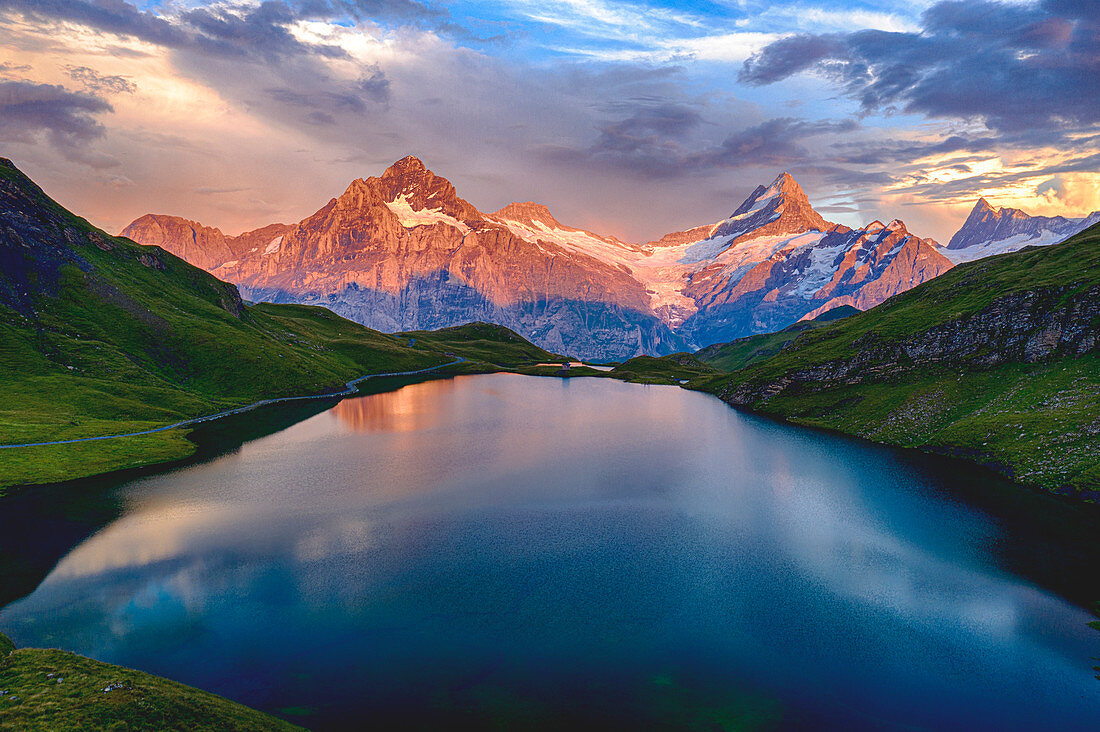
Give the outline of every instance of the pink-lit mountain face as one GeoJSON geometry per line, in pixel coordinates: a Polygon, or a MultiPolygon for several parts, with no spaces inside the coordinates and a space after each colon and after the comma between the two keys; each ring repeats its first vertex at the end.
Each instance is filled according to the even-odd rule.
{"type": "Polygon", "coordinates": [[[373,328],[390,331],[443,327],[481,319],[511,327],[544,348],[594,359],[623,359],[640,353],[663,354],[776,329],[842,304],[868,308],[952,267],[933,242],[910,234],[900,221],[853,230],[823,220],[791,175],[782,174],[769,186],[759,186],[729,217],[639,246],[559,223],[543,204],[514,203],[494,213],[484,213],[460,197],[452,184],[410,156],[395,163],[380,177],[354,180],[343,194],[297,225],[272,225],[234,237],[177,217],[146,214],[121,232],[139,243],[158,245],[239,286],[247,299],[320,304],[373,328]]]}

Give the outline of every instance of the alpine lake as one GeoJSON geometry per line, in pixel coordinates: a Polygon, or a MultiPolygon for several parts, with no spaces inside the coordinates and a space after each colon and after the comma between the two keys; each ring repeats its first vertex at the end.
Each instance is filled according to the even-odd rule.
{"type": "Polygon", "coordinates": [[[1100,682],[1094,678],[1100,641],[1088,609],[1100,596],[1100,534],[1095,514],[1011,484],[967,464],[791,426],[735,411],[711,396],[666,386],[642,386],[595,378],[543,378],[496,374],[433,380],[377,380],[372,393],[342,401],[267,409],[217,422],[196,432],[201,457],[170,470],[22,491],[6,499],[0,517],[0,629],[20,646],[55,647],[153,673],[217,693],[314,729],[990,729],[1094,730],[1100,722],[1100,682]]]}

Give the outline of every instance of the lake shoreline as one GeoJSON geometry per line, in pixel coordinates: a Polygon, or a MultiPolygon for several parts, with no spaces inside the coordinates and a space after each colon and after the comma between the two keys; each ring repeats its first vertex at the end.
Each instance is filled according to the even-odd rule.
{"type": "Polygon", "coordinates": [[[121,480],[131,477],[138,477],[176,468],[203,459],[197,446],[189,436],[202,427],[256,411],[301,402],[322,404],[328,401],[335,403],[361,393],[360,385],[372,379],[400,378],[420,375],[450,378],[460,374],[440,372],[442,369],[471,363],[468,359],[460,358],[451,362],[413,371],[367,374],[347,382],[343,390],[318,394],[265,399],[205,416],[196,417],[141,431],[48,442],[0,445],[0,450],[33,450],[44,448],[77,446],[81,448],[96,443],[151,436],[173,438],[177,436],[192,446],[182,454],[112,469],[90,472],[59,481],[0,484],[0,504],[14,492],[50,486],[64,486],[88,480],[116,479],[121,480]]]}
{"type": "Polygon", "coordinates": [[[837,428],[802,422],[777,413],[728,402],[711,389],[694,387],[689,383],[680,387],[711,395],[736,411],[766,419],[782,425],[815,431],[835,436],[840,436],[883,447],[956,461],[969,467],[985,471],[990,475],[1008,483],[1017,488],[1038,495],[1046,496],[1083,511],[1100,522],[1100,489],[1083,495],[1079,491],[1063,488],[1051,488],[1038,483],[1023,481],[1013,476],[1002,466],[957,452],[923,447],[913,447],[887,441],[881,441],[837,428]]]}
{"type": "MultiPolygon", "coordinates": [[[[204,426],[196,438],[206,462],[121,484],[28,494],[5,510],[3,557],[23,581],[0,612],[0,625],[23,647],[55,646],[203,688],[267,712],[312,708],[313,716],[293,720],[336,727],[368,708],[372,718],[433,721],[455,713],[480,722],[527,699],[552,718],[573,708],[611,720],[644,722],[659,711],[651,703],[669,678],[691,709],[739,709],[732,690],[774,698],[791,724],[846,720],[848,706],[888,720],[908,716],[913,694],[947,693],[950,714],[1032,719],[1010,691],[1042,675],[1050,719],[1080,720],[1095,643],[1090,628],[1097,524],[1053,497],[1017,489],[984,469],[845,436],[800,429],[675,388],[636,389],[610,381],[523,378],[498,372],[477,378],[378,383],[363,398],[272,410],[204,426]],[[942,673],[944,659],[976,680],[960,688],[942,673]],[[822,679],[824,691],[802,691],[805,674],[822,679]],[[876,678],[896,679],[898,691],[883,695],[876,678]]],[[[934,728],[946,720],[933,713],[923,721],[934,728]]]]}
{"type": "MultiPolygon", "coordinates": [[[[456,361],[412,372],[396,372],[365,375],[347,383],[352,389],[334,393],[265,400],[213,415],[187,420],[178,427],[170,425],[149,431],[172,435],[174,429],[187,429],[186,425],[207,425],[242,414],[293,401],[310,401],[319,403],[334,399],[333,405],[361,394],[358,385],[373,378],[398,378],[415,375],[424,375],[429,378],[451,379],[465,375],[508,373],[526,376],[561,378],[606,378],[639,385],[673,386],[710,395],[736,411],[767,419],[783,425],[839,436],[878,446],[956,461],[971,468],[980,469],[1020,490],[1048,497],[1075,509],[1100,525],[1100,490],[1082,496],[1078,491],[1061,490],[1017,479],[1001,467],[964,454],[921,447],[910,447],[886,441],[880,441],[835,428],[805,423],[774,413],[728,402],[711,389],[683,381],[674,375],[639,381],[631,375],[593,369],[584,366],[563,370],[557,367],[527,366],[500,367],[460,358],[456,361]],[[451,367],[458,367],[455,373],[443,373],[438,370],[451,367]]],[[[208,457],[191,438],[196,429],[190,429],[181,436],[195,447],[188,454],[175,458],[152,461],[145,464],[81,475],[62,481],[0,486],[0,504],[9,496],[17,492],[50,486],[68,486],[91,480],[117,482],[167,471],[199,462],[208,457]]],[[[77,442],[102,441],[116,437],[125,439],[130,434],[85,439],[77,442]]],[[[41,445],[1,446],[9,449],[33,448],[41,445]]],[[[75,441],[64,441],[56,444],[70,444],[75,441]]]]}

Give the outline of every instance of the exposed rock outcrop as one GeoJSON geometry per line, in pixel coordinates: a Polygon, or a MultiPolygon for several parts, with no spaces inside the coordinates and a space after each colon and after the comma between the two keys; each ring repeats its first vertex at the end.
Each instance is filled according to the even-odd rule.
{"type": "Polygon", "coordinates": [[[854,342],[845,357],[788,372],[772,381],[732,383],[718,395],[729,403],[742,406],[755,405],[789,389],[807,386],[816,391],[840,384],[851,385],[919,371],[924,367],[945,366],[956,369],[985,369],[1007,363],[1037,363],[1058,358],[1100,353],[1100,288],[1095,287],[1067,298],[1067,287],[1017,292],[998,298],[976,313],[955,318],[931,328],[912,333],[900,340],[891,340],[870,332],[854,342]]]}

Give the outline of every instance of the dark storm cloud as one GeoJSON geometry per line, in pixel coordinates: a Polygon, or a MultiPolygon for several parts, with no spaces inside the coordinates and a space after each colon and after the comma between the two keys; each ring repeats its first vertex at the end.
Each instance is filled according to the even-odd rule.
{"type": "Polygon", "coordinates": [[[310,94],[296,91],[288,88],[269,88],[264,91],[272,99],[281,104],[300,107],[310,110],[321,109],[338,112],[364,113],[367,107],[362,98],[354,94],[327,91],[310,94]]]}
{"type": "Polygon", "coordinates": [[[1100,3],[1053,0],[1037,5],[1013,5],[989,1],[961,2],[953,1],[935,4],[923,13],[921,33],[897,33],[869,30],[845,34],[797,35],[771,43],[745,62],[738,79],[750,85],[766,85],[806,70],[815,70],[839,82],[866,111],[890,112],[899,110],[928,116],[984,120],[989,127],[1003,132],[1036,129],[1067,123],[1089,127],[1100,122],[1100,3]]]}
{"type": "Polygon", "coordinates": [[[702,118],[695,109],[686,105],[658,98],[634,98],[604,105],[604,110],[614,114],[626,114],[624,118],[603,128],[603,131],[613,136],[644,137],[654,134],[676,137],[681,137],[699,124],[702,118]]]}
{"type": "Polygon", "coordinates": [[[98,167],[104,167],[114,164],[113,160],[88,152],[88,144],[104,135],[104,128],[96,119],[96,115],[114,111],[106,100],[92,94],[70,91],[60,86],[22,81],[0,81],[0,139],[10,142],[29,142],[42,135],[68,159],[86,163],[98,167]]]}
{"type": "Polygon", "coordinates": [[[269,0],[253,7],[225,6],[189,10],[174,18],[161,17],[122,0],[0,0],[0,10],[12,10],[38,21],[63,21],[77,23],[88,27],[129,37],[171,49],[188,49],[208,54],[230,57],[253,57],[270,59],[300,54],[343,55],[342,49],[322,44],[308,44],[298,41],[285,27],[299,18],[298,10],[282,2],[269,0]]]}
{"type": "Polygon", "coordinates": [[[70,66],[65,67],[66,71],[71,78],[82,85],[86,91],[92,92],[121,93],[134,93],[137,89],[137,85],[125,77],[114,75],[103,75],[93,69],[83,66],[70,66]]]}
{"type": "Polygon", "coordinates": [[[16,11],[38,21],[50,20],[71,22],[104,31],[132,37],[167,48],[188,49],[224,56],[251,56],[270,59],[301,54],[317,54],[323,56],[341,56],[345,53],[335,45],[302,43],[286,27],[299,20],[312,19],[369,21],[442,28],[449,27],[446,13],[414,0],[304,0],[300,2],[266,0],[258,5],[221,5],[188,9],[174,17],[158,15],[123,0],[0,0],[0,10],[16,11]]]}
{"type": "Polygon", "coordinates": [[[287,27],[299,18],[297,10],[282,2],[270,0],[248,9],[236,7],[195,8],[182,14],[179,20],[192,31],[192,42],[202,50],[229,56],[240,54],[269,58],[306,53],[334,57],[344,56],[345,52],[338,47],[321,44],[308,44],[298,41],[287,27]]]}
{"type": "Polygon", "coordinates": [[[842,36],[836,35],[822,36],[799,34],[780,39],[770,44],[746,61],[740,76],[740,81],[754,85],[763,85],[779,81],[799,72],[807,70],[827,60],[847,60],[847,50],[842,36]]]}
{"type": "Polygon", "coordinates": [[[263,90],[267,97],[283,106],[300,108],[304,113],[301,119],[311,125],[331,125],[337,122],[333,114],[344,113],[362,115],[368,111],[367,101],[384,105],[389,99],[389,82],[378,66],[372,66],[354,82],[343,84],[327,82],[328,89],[318,86],[301,85],[308,92],[288,87],[274,87],[263,90]]]}
{"type": "Polygon", "coordinates": [[[689,166],[707,168],[734,168],[752,164],[782,165],[815,157],[801,144],[806,138],[827,134],[849,133],[859,128],[854,120],[828,121],[810,121],[792,118],[774,118],[732,134],[716,147],[691,156],[687,161],[689,166]]]}
{"type": "Polygon", "coordinates": [[[859,127],[853,120],[833,121],[810,121],[792,118],[773,118],[730,134],[719,144],[707,144],[694,139],[692,133],[705,122],[697,110],[685,104],[652,100],[629,100],[605,108],[623,115],[619,120],[598,127],[599,136],[591,147],[579,150],[556,147],[545,151],[548,156],[559,160],[597,162],[601,165],[628,171],[649,178],[674,178],[689,174],[705,174],[713,171],[751,166],[780,166],[807,161],[815,157],[804,145],[805,139],[821,135],[851,132],[859,127]]]}
{"type": "Polygon", "coordinates": [[[394,22],[417,25],[432,25],[445,21],[448,16],[447,12],[416,0],[305,0],[297,5],[302,16],[320,19],[327,19],[349,17],[358,20],[372,20],[378,22],[394,22]]]}
{"type": "Polygon", "coordinates": [[[355,83],[354,88],[359,92],[375,102],[382,103],[389,101],[390,95],[390,83],[379,66],[375,65],[366,70],[355,83]]]}
{"type": "Polygon", "coordinates": [[[679,141],[702,121],[699,113],[690,107],[674,102],[632,100],[619,102],[608,106],[609,111],[625,114],[623,118],[600,127],[598,139],[588,152],[593,155],[620,161],[627,167],[641,170],[666,168],[676,158],[682,155],[679,141]]]}
{"type": "Polygon", "coordinates": [[[72,22],[105,31],[133,37],[156,44],[170,47],[184,45],[189,41],[188,34],[168,21],[152,13],[139,10],[136,6],[121,0],[0,0],[0,10],[12,10],[20,12],[36,20],[56,20],[72,22]]]}
{"type": "Polygon", "coordinates": [[[547,157],[568,162],[592,161],[640,174],[645,177],[668,177],[678,175],[687,153],[685,139],[700,123],[702,118],[696,109],[683,103],[650,97],[640,98],[635,97],[603,105],[602,110],[618,118],[598,126],[598,139],[587,149],[556,147],[544,151],[547,157]]]}

